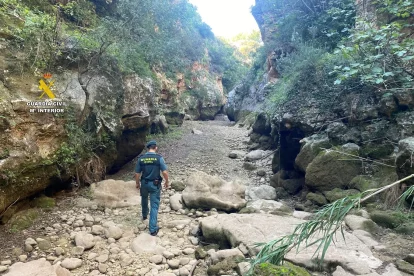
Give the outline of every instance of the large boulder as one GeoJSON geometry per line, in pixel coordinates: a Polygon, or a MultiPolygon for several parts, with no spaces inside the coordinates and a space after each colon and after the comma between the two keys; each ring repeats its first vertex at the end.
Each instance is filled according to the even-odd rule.
{"type": "MultiPolygon", "coordinates": [[[[332,190],[335,188],[341,188],[347,186],[355,176],[361,174],[362,170],[361,162],[357,160],[349,160],[350,158],[340,152],[327,150],[327,151],[322,152],[307,166],[305,179],[306,185],[313,189],[320,191],[327,191],[332,190]]],[[[348,144],[337,150],[347,153],[357,154],[354,147],[350,146],[354,144],[348,144]]]]}
{"type": "Polygon", "coordinates": [[[11,265],[8,272],[3,276],[35,276],[39,275],[44,276],[69,276],[73,275],[66,269],[60,266],[60,264],[58,263],[52,266],[45,258],[42,258],[37,260],[31,261],[26,263],[18,262],[11,265]]]}
{"type": "Polygon", "coordinates": [[[246,205],[245,196],[245,188],[244,184],[237,180],[227,182],[216,176],[212,176],[200,171],[197,171],[190,176],[186,181],[186,187],[181,195],[186,206],[190,208],[198,208],[209,209],[214,208],[228,212],[240,210],[242,208],[246,205]]]}
{"type": "Polygon", "coordinates": [[[296,168],[302,172],[306,172],[307,167],[320,152],[325,148],[330,148],[331,146],[328,137],[320,135],[314,135],[309,137],[302,139],[302,143],[304,143],[300,151],[295,160],[295,164],[296,168]]]}
{"type": "Polygon", "coordinates": [[[182,196],[182,195],[178,193],[173,195],[169,198],[170,204],[171,209],[177,211],[181,209],[183,209],[182,196]]]}
{"type": "Polygon", "coordinates": [[[90,189],[91,189],[93,200],[93,202],[99,206],[114,208],[133,206],[139,205],[141,201],[140,195],[136,187],[135,181],[130,181],[126,182],[121,180],[108,179],[91,185],[90,189]]]}
{"type": "Polygon", "coordinates": [[[254,187],[248,187],[246,190],[246,196],[247,200],[255,200],[259,199],[272,200],[276,199],[277,196],[275,188],[272,187],[267,185],[260,185],[262,186],[254,187]]]}
{"type": "MultiPolygon", "coordinates": [[[[401,179],[408,176],[412,174],[414,174],[414,137],[410,137],[399,141],[398,145],[399,147],[399,151],[396,158],[397,172],[399,179],[401,179]]],[[[408,184],[410,185],[414,185],[414,178],[411,179],[404,182],[408,184]]]]}
{"type": "MultiPolygon", "coordinates": [[[[208,217],[201,220],[201,226],[202,232],[207,241],[221,241],[235,247],[242,243],[246,245],[250,254],[255,255],[260,249],[255,243],[269,242],[280,237],[291,234],[296,226],[304,221],[296,218],[266,214],[220,214],[220,215],[208,217]]],[[[340,265],[348,271],[360,275],[371,273],[376,269],[382,265],[382,261],[374,257],[368,246],[363,243],[355,236],[345,231],[344,233],[345,241],[339,232],[335,238],[335,243],[332,242],[326,253],[324,266],[327,268],[334,266],[340,265]]],[[[285,259],[297,265],[308,268],[312,270],[317,268],[314,259],[314,253],[317,247],[317,243],[305,249],[300,250],[297,254],[295,249],[286,255],[285,259]]],[[[315,239],[321,238],[320,233],[309,241],[308,245],[315,239]]]]}

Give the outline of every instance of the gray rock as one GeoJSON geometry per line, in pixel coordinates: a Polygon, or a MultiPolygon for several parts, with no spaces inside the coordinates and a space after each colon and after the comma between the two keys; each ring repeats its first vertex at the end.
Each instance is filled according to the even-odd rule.
{"type": "Polygon", "coordinates": [[[121,238],[123,233],[123,230],[119,227],[115,225],[110,225],[109,227],[104,230],[104,231],[106,238],[114,238],[116,240],[121,238]]]}
{"type": "Polygon", "coordinates": [[[175,255],[171,252],[169,251],[164,251],[163,254],[164,257],[169,260],[170,259],[174,258],[175,255]]]}
{"type": "Polygon", "coordinates": [[[85,250],[86,249],[82,246],[77,246],[71,249],[73,250],[71,251],[72,255],[77,256],[79,256],[83,254],[85,250]]]}
{"type": "Polygon", "coordinates": [[[47,240],[41,238],[37,238],[36,241],[39,249],[44,251],[48,250],[52,247],[51,243],[47,240]]]}
{"type": "Polygon", "coordinates": [[[308,166],[319,153],[324,149],[321,148],[329,148],[331,147],[330,143],[329,138],[323,135],[313,135],[302,140],[303,145],[300,151],[295,160],[295,165],[301,172],[305,173],[308,166]]]}
{"type": "Polygon", "coordinates": [[[248,171],[253,171],[257,169],[257,166],[252,163],[248,162],[244,162],[243,164],[243,168],[248,171]]]}
{"type": "Polygon", "coordinates": [[[157,238],[146,233],[143,233],[133,240],[131,244],[131,248],[136,254],[149,253],[158,254],[162,254],[165,250],[164,248],[158,245],[157,244],[157,238]]]}
{"type": "Polygon", "coordinates": [[[217,176],[211,176],[203,172],[199,171],[191,175],[186,182],[186,189],[183,191],[182,196],[185,205],[190,208],[196,208],[209,209],[214,208],[229,212],[239,210],[245,206],[246,202],[244,198],[245,196],[245,186],[240,182],[236,180],[231,182],[227,182],[221,179],[217,176]]]}
{"type": "MultiPolygon", "coordinates": [[[[209,217],[201,219],[201,226],[206,242],[213,241],[218,244],[223,239],[233,247],[243,242],[247,247],[251,255],[254,255],[261,249],[254,246],[257,242],[268,242],[275,239],[292,233],[295,227],[304,221],[288,216],[281,216],[265,214],[220,214],[214,217],[209,217]]],[[[330,246],[325,257],[326,264],[339,265],[350,271],[363,275],[373,272],[382,265],[382,261],[374,257],[369,248],[355,236],[345,231],[345,240],[344,241],[340,232],[336,236],[335,243],[330,246]]],[[[311,245],[307,250],[300,251],[297,255],[295,250],[286,255],[286,260],[290,261],[301,266],[306,266],[312,263],[313,255],[318,245],[311,245]]],[[[312,239],[317,239],[321,237],[317,235],[312,239]]]]}
{"type": "Polygon", "coordinates": [[[184,208],[182,201],[182,195],[180,194],[175,194],[169,198],[171,199],[169,200],[171,209],[177,211],[184,208]]]}
{"type": "Polygon", "coordinates": [[[345,222],[348,227],[352,230],[363,230],[372,233],[378,231],[379,228],[377,224],[370,219],[369,219],[354,215],[347,215],[345,218],[345,222]]]}
{"type": "Polygon", "coordinates": [[[184,257],[185,258],[181,258],[179,264],[181,265],[185,265],[189,264],[190,260],[190,258],[184,257]]]}
{"type": "Polygon", "coordinates": [[[192,248],[185,248],[183,251],[184,254],[189,255],[194,254],[195,250],[192,248]]]}
{"type": "Polygon", "coordinates": [[[174,260],[168,260],[167,263],[171,269],[175,269],[179,268],[180,262],[180,260],[176,259],[172,259],[174,260]]]}
{"type": "Polygon", "coordinates": [[[243,158],[246,154],[246,152],[238,150],[235,150],[231,151],[228,155],[229,158],[234,159],[239,159],[243,158]]]}
{"type": "Polygon", "coordinates": [[[203,132],[199,130],[195,129],[192,129],[192,133],[196,135],[200,135],[204,133],[203,132]]]}
{"type": "Polygon", "coordinates": [[[88,234],[87,232],[80,232],[76,234],[75,238],[75,242],[76,246],[80,246],[85,248],[86,250],[94,247],[96,243],[92,234],[88,234]]]}
{"type": "Polygon", "coordinates": [[[210,256],[213,263],[214,264],[215,264],[225,259],[233,257],[239,257],[244,258],[244,254],[237,248],[233,248],[233,249],[220,250],[216,252],[213,252],[210,256]]]}
{"type": "Polygon", "coordinates": [[[33,245],[31,246],[37,245],[37,242],[32,238],[27,238],[25,241],[26,244],[33,245]]]}
{"type": "Polygon", "coordinates": [[[8,270],[8,267],[6,266],[1,266],[0,264],[0,273],[4,272],[8,270]]]}
{"type": "MultiPolygon", "coordinates": [[[[24,263],[20,262],[15,263],[9,267],[9,271],[3,276],[32,276],[36,275],[47,276],[71,276],[72,274],[66,269],[62,267],[58,264],[52,265],[46,259],[42,258],[40,259],[24,263]]],[[[3,272],[7,270],[6,266],[6,270],[0,271],[3,272]]]]}
{"type": "Polygon", "coordinates": [[[137,192],[136,185],[135,181],[130,181],[126,182],[121,180],[108,179],[91,185],[91,190],[93,201],[88,201],[89,205],[95,205],[113,208],[133,206],[138,206],[141,202],[141,197],[137,192]]]}
{"type": "Polygon", "coordinates": [[[96,235],[100,235],[104,234],[104,228],[100,225],[93,225],[92,228],[91,233],[92,231],[92,234],[96,235]]]}
{"type": "Polygon", "coordinates": [[[22,255],[18,256],[19,261],[21,262],[25,262],[27,260],[28,256],[26,255],[22,255]]]}
{"type": "Polygon", "coordinates": [[[59,247],[55,248],[55,254],[56,256],[60,256],[64,254],[65,254],[65,252],[63,248],[59,247]]]}
{"type": "Polygon", "coordinates": [[[331,151],[326,151],[321,153],[308,165],[305,177],[306,185],[313,189],[320,191],[328,191],[337,188],[346,187],[350,183],[353,178],[361,173],[362,169],[361,163],[358,161],[354,161],[344,160],[344,155],[340,153],[331,151]],[[338,168],[342,168],[339,171],[338,168]]]}
{"type": "Polygon", "coordinates": [[[82,260],[77,258],[67,258],[62,261],[61,266],[70,270],[72,270],[81,267],[82,263],[82,260]]]}
{"type": "Polygon", "coordinates": [[[260,185],[262,186],[254,187],[248,187],[246,190],[246,196],[247,200],[256,200],[261,199],[272,200],[276,199],[276,192],[275,188],[265,185],[260,185]]]}
{"type": "Polygon", "coordinates": [[[181,181],[173,181],[171,184],[171,188],[175,190],[176,191],[180,192],[184,190],[185,188],[185,184],[181,181]]]}
{"type": "Polygon", "coordinates": [[[293,212],[289,207],[282,203],[277,201],[269,200],[256,200],[248,202],[246,208],[257,211],[258,212],[272,213],[285,214],[290,214],[293,212]]]}
{"type": "Polygon", "coordinates": [[[152,263],[157,264],[161,264],[163,261],[163,256],[161,255],[153,255],[153,256],[149,258],[149,261],[152,263]]]}
{"type": "Polygon", "coordinates": [[[250,269],[251,268],[251,264],[248,262],[241,262],[237,264],[237,271],[239,274],[240,275],[246,275],[247,273],[250,269]]]}
{"type": "Polygon", "coordinates": [[[109,255],[107,254],[102,254],[100,255],[94,259],[100,263],[104,263],[108,261],[109,257],[109,255]]]}
{"type": "Polygon", "coordinates": [[[188,269],[184,267],[183,267],[179,269],[179,276],[188,276],[190,273],[188,269]]]}
{"type": "Polygon", "coordinates": [[[265,155],[265,151],[261,150],[255,150],[250,152],[245,156],[244,160],[245,159],[247,161],[253,161],[258,160],[264,157],[265,155]]]}
{"type": "Polygon", "coordinates": [[[107,264],[102,264],[102,263],[98,265],[98,269],[100,273],[104,273],[105,274],[107,272],[108,266],[107,264]]]}

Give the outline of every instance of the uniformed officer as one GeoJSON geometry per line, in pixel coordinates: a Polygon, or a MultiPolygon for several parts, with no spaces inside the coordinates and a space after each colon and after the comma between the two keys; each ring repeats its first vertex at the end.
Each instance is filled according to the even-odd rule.
{"type": "Polygon", "coordinates": [[[169,183],[167,168],[163,157],[157,153],[158,148],[155,140],[147,143],[147,153],[139,157],[135,170],[136,188],[140,190],[142,202],[141,201],[142,209],[142,216],[143,220],[146,220],[148,215],[148,195],[150,199],[150,208],[151,206],[150,215],[149,228],[151,236],[156,236],[158,232],[157,219],[158,212],[160,201],[160,196],[162,188],[161,185],[163,178],[161,177],[161,173],[165,180],[164,188],[168,189],[169,183]]]}

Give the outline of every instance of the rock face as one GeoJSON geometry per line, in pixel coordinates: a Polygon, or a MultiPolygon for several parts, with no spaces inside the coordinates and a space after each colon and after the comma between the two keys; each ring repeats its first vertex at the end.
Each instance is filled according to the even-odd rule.
{"type": "Polygon", "coordinates": [[[245,194],[245,186],[240,182],[236,180],[231,182],[227,182],[216,176],[212,176],[200,171],[192,174],[186,181],[186,187],[181,195],[186,206],[190,208],[200,208],[207,209],[216,208],[217,210],[221,210],[229,212],[239,210],[245,206],[246,202],[244,198],[245,194]]]}
{"type": "MultiPolygon", "coordinates": [[[[259,250],[253,245],[258,242],[267,242],[285,235],[291,234],[296,225],[304,221],[291,217],[286,217],[264,214],[221,214],[219,215],[201,219],[201,227],[204,237],[208,240],[217,240],[235,247],[242,243],[246,245],[251,254],[256,254],[259,250]]],[[[382,265],[381,261],[373,256],[369,248],[356,237],[348,232],[344,232],[345,236],[345,242],[342,238],[341,234],[338,233],[336,242],[330,246],[325,257],[325,262],[326,266],[339,265],[357,275],[372,273],[374,270],[382,265]]],[[[315,263],[311,260],[317,246],[315,245],[301,251],[297,255],[295,249],[286,256],[286,260],[298,265],[308,268],[316,268],[315,263]]]]}
{"type": "Polygon", "coordinates": [[[141,198],[139,193],[136,187],[135,181],[131,181],[127,182],[120,180],[115,180],[109,179],[96,183],[91,186],[91,190],[94,203],[100,206],[113,208],[120,207],[135,206],[141,204],[141,198]]]}
{"type": "Polygon", "coordinates": [[[43,258],[37,260],[25,263],[20,263],[22,262],[15,263],[10,267],[8,272],[3,275],[8,276],[34,276],[38,275],[47,276],[71,276],[72,274],[66,269],[62,267],[58,264],[52,266],[49,261],[45,261],[47,260],[43,258]]]}
{"type": "MultiPolygon", "coordinates": [[[[397,155],[396,161],[397,169],[397,173],[400,179],[401,179],[408,176],[412,174],[414,174],[414,137],[410,137],[399,141],[398,146],[399,144],[399,151],[397,155]]],[[[414,179],[409,179],[411,180],[406,181],[407,184],[414,185],[414,179]]]]}
{"type": "Polygon", "coordinates": [[[342,188],[349,184],[353,178],[360,174],[362,170],[360,162],[356,161],[344,161],[343,155],[339,153],[331,151],[327,151],[320,154],[307,166],[306,173],[306,185],[319,191],[327,191],[336,188],[342,188]]]}

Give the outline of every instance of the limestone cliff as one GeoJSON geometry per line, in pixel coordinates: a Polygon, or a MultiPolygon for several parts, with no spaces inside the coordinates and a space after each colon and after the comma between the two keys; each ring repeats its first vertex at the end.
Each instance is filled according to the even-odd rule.
{"type": "MultiPolygon", "coordinates": [[[[124,73],[115,59],[107,58],[104,67],[99,60],[101,54],[95,52],[88,56],[82,56],[74,50],[75,38],[66,38],[61,50],[67,52],[61,57],[56,57],[54,66],[49,70],[34,70],[23,66],[27,60],[27,53],[16,49],[16,34],[27,27],[24,19],[7,12],[7,3],[0,7],[0,97],[0,187],[0,216],[5,209],[15,202],[24,199],[51,187],[59,190],[71,182],[90,183],[103,179],[106,172],[114,172],[141,153],[144,148],[147,134],[167,131],[168,125],[181,125],[186,114],[195,120],[210,120],[221,111],[226,99],[221,80],[222,74],[213,71],[205,64],[201,65],[195,61],[189,71],[191,79],[178,72],[174,76],[153,67],[152,78],[135,73],[124,73]],[[39,86],[39,81],[44,81],[49,87],[56,98],[51,99],[42,91],[39,86]],[[39,108],[35,103],[52,104],[39,108]],[[51,112],[40,112],[40,109],[56,109],[51,112]],[[78,62],[73,62],[73,57],[78,58],[78,62]],[[51,75],[45,77],[44,72],[51,75]]],[[[46,7],[50,7],[52,1],[44,1],[46,7]]]]}
{"type": "MultiPolygon", "coordinates": [[[[226,106],[226,111],[232,120],[240,120],[250,113],[255,113],[256,119],[253,123],[249,149],[272,148],[276,152],[273,159],[273,170],[275,174],[271,183],[282,195],[296,187],[303,189],[301,194],[307,205],[322,204],[315,198],[321,196],[325,202],[336,200],[346,193],[362,192],[370,188],[375,188],[413,173],[412,162],[407,156],[411,152],[414,133],[414,91],[410,88],[391,89],[386,86],[365,86],[358,83],[347,83],[348,87],[335,88],[334,79],[329,79],[335,69],[329,63],[330,52],[326,55],[318,55],[312,60],[314,53],[320,50],[312,50],[290,37],[286,40],[281,40],[278,28],[284,24],[279,14],[270,12],[268,7],[278,1],[257,0],[252,12],[260,28],[265,45],[261,59],[262,63],[251,70],[249,78],[229,93],[229,100],[226,106]],[[302,67],[298,66],[296,71],[289,71],[290,75],[281,75],[277,68],[295,67],[294,63],[308,64],[302,67]],[[318,86],[317,79],[326,74],[325,85],[318,86]],[[294,87],[288,95],[282,94],[284,88],[294,87]],[[280,66],[279,61],[289,61],[280,66]],[[306,197],[309,191],[315,192],[306,197]],[[294,56],[301,57],[294,60],[294,56]]],[[[355,6],[358,18],[376,22],[378,14],[371,1],[356,1],[355,6]]],[[[310,42],[318,44],[318,30],[322,34],[323,27],[319,26],[313,35],[314,41],[310,42]]],[[[354,24],[356,28],[366,28],[366,25],[354,24]]],[[[293,189],[295,194],[299,190],[293,189]]]]}

